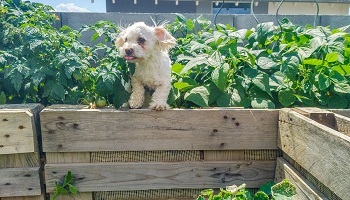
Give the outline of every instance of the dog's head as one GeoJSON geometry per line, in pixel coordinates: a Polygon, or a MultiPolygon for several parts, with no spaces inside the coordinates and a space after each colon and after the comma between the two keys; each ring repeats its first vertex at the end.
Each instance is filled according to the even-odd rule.
{"type": "Polygon", "coordinates": [[[160,51],[168,50],[175,45],[176,40],[163,26],[153,27],[148,26],[142,22],[138,22],[122,31],[119,35],[116,41],[116,45],[119,49],[120,55],[130,62],[136,62],[140,60],[145,59],[153,54],[156,54],[160,51]]]}

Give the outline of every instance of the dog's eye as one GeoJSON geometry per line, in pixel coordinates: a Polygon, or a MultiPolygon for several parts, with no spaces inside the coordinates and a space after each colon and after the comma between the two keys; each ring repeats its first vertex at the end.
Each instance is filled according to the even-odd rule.
{"type": "Polygon", "coordinates": [[[140,45],[145,43],[146,40],[144,38],[140,37],[137,39],[138,44],[140,44],[140,45]]]}
{"type": "Polygon", "coordinates": [[[127,38],[125,38],[125,42],[127,42],[127,38]]]}

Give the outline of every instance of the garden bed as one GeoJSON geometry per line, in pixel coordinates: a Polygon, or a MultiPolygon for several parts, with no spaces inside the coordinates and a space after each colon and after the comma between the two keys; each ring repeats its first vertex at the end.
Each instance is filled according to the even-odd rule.
{"type": "Polygon", "coordinates": [[[16,196],[23,196],[16,199],[44,199],[40,187],[46,188],[46,193],[51,194],[55,191],[55,182],[61,183],[68,171],[72,172],[75,179],[74,184],[80,192],[73,196],[60,196],[59,199],[91,200],[96,199],[195,199],[202,189],[211,188],[223,188],[229,185],[246,183],[247,187],[255,190],[265,183],[274,180],[278,182],[287,177],[296,187],[299,199],[348,199],[349,178],[350,138],[348,134],[350,120],[346,117],[350,110],[326,110],[310,108],[271,110],[263,109],[218,108],[206,109],[175,109],[159,112],[146,109],[121,111],[109,108],[97,109],[86,109],[82,106],[58,105],[47,107],[41,111],[42,107],[38,105],[31,105],[25,108],[12,105],[1,108],[1,118],[14,122],[5,129],[1,128],[1,135],[11,134],[21,141],[29,137],[33,149],[18,151],[0,149],[0,163],[5,163],[0,172],[12,183],[21,183],[15,190],[6,188],[10,185],[1,184],[1,200],[16,196]],[[45,173],[45,182],[40,182],[40,160],[37,146],[42,147],[45,173]],[[26,134],[5,130],[17,130],[20,125],[24,127],[37,127],[26,134]],[[21,166],[8,165],[12,158],[20,159],[21,166]],[[22,179],[28,179],[33,189],[29,191],[22,179]],[[42,136],[42,145],[34,140],[38,136],[42,136]],[[24,174],[24,178],[16,175],[20,172],[24,174]]]}

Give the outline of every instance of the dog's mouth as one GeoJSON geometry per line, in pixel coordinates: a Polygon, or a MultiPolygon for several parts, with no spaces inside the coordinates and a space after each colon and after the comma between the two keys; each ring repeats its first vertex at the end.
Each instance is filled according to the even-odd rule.
{"type": "Polygon", "coordinates": [[[138,57],[132,56],[124,56],[125,60],[130,61],[130,60],[134,60],[138,57]]]}

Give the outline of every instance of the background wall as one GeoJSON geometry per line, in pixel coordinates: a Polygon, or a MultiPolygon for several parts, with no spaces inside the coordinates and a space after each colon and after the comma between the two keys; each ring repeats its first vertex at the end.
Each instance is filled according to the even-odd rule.
{"type": "MultiPolygon", "coordinates": [[[[149,25],[153,25],[152,18],[157,22],[167,21],[171,22],[175,21],[176,14],[172,13],[73,13],[64,12],[60,13],[56,13],[61,20],[56,22],[55,27],[59,28],[66,25],[74,29],[79,30],[84,25],[94,24],[98,21],[103,20],[108,20],[120,26],[126,26],[133,23],[133,22],[142,21],[149,25]]],[[[248,29],[255,28],[257,24],[252,15],[217,15],[217,23],[228,24],[237,28],[238,29],[248,29]]],[[[328,26],[331,28],[338,28],[343,26],[350,25],[350,16],[320,15],[316,21],[316,25],[328,26]]],[[[315,16],[313,15],[281,15],[277,18],[280,20],[286,17],[293,23],[304,26],[308,24],[313,24],[315,16]]],[[[277,25],[276,16],[274,15],[256,15],[256,16],[260,23],[273,21],[277,25]]],[[[194,19],[201,15],[205,18],[210,19],[213,23],[215,15],[209,14],[184,14],[187,19],[194,19]]],[[[91,44],[90,39],[92,35],[84,34],[83,41],[91,44]]],[[[350,28],[346,31],[350,32],[350,28]]]]}
{"type": "MultiPolygon", "coordinates": [[[[316,14],[316,4],[314,3],[298,3],[284,2],[280,8],[279,13],[282,14],[309,14],[311,15],[316,14]]],[[[350,4],[348,3],[320,3],[319,6],[319,14],[324,15],[349,15],[349,10],[350,4]]],[[[268,8],[268,14],[275,14],[277,10],[279,3],[269,3],[268,8]]]]}

